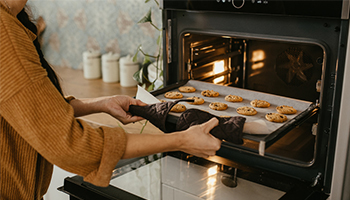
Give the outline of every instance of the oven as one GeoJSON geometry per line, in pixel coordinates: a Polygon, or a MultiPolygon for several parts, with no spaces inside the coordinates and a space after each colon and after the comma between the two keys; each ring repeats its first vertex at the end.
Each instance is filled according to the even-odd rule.
{"type": "Polygon", "coordinates": [[[216,157],[210,159],[215,162],[234,167],[243,165],[283,175],[303,181],[325,193],[330,193],[339,111],[349,25],[349,4],[345,1],[306,1],[230,0],[181,1],[163,0],[164,48],[164,76],[165,88],[185,84],[194,80],[217,85],[228,90],[235,88],[310,102],[310,107],[306,108],[303,116],[298,116],[281,131],[276,131],[266,135],[243,135],[244,144],[240,145],[224,142],[216,157]]]}
{"type": "MultiPolygon", "coordinates": [[[[286,192],[278,199],[327,199],[331,192],[334,164],[337,140],[339,135],[348,135],[338,131],[342,103],[343,87],[349,27],[349,2],[338,0],[328,1],[282,0],[164,0],[159,3],[163,13],[163,63],[164,87],[151,93],[158,98],[162,98],[165,92],[176,91],[181,86],[194,86],[199,90],[212,89],[226,95],[233,93],[241,95],[250,100],[257,98],[269,99],[274,106],[289,104],[298,108],[298,113],[292,116],[287,122],[261,133],[261,124],[254,128],[256,132],[243,131],[243,144],[235,144],[224,140],[220,149],[215,156],[205,159],[198,158],[178,152],[168,153],[167,156],[202,166],[216,165],[222,173],[229,174],[228,178],[223,176],[221,182],[228,187],[235,187],[237,177],[286,192]]],[[[66,185],[81,185],[81,178],[66,180],[66,185]]],[[[180,115],[171,115],[166,120],[171,124],[175,124],[180,115]]],[[[254,124],[255,119],[247,117],[246,124],[254,124]]],[[[173,160],[169,159],[162,162],[162,167],[173,160]]],[[[115,187],[111,187],[115,194],[119,194],[115,187]]],[[[229,104],[234,110],[236,105],[229,104]]],[[[176,167],[173,171],[180,170],[176,167]]]]}

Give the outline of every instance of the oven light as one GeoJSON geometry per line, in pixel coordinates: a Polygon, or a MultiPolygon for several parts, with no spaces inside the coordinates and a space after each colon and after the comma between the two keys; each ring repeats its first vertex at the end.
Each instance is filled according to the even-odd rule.
{"type": "Polygon", "coordinates": [[[218,74],[223,72],[225,71],[224,60],[220,60],[222,61],[218,61],[214,62],[214,64],[213,68],[214,74],[218,74]]]}

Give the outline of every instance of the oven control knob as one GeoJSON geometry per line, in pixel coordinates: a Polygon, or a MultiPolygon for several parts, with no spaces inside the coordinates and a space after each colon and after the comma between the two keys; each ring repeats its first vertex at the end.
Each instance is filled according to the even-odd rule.
{"type": "Polygon", "coordinates": [[[232,5],[237,9],[239,9],[243,7],[245,3],[245,0],[232,0],[232,5]]]}

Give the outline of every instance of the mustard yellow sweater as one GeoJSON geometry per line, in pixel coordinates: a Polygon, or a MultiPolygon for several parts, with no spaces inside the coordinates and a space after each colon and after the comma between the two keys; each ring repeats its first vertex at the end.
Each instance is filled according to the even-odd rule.
{"type": "Polygon", "coordinates": [[[73,108],[65,100],[50,81],[45,70],[41,66],[40,60],[32,41],[37,37],[19,22],[0,1],[0,132],[0,180],[0,199],[28,200],[41,199],[48,189],[53,169],[53,164],[67,171],[83,176],[85,180],[99,186],[108,186],[112,171],[124,152],[126,144],[126,136],[121,128],[100,127],[96,130],[83,121],[75,119],[73,108]]]}

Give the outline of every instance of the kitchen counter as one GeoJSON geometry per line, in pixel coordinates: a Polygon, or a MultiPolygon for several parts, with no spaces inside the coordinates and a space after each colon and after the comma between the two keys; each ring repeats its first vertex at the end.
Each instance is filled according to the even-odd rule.
{"type": "MultiPolygon", "coordinates": [[[[55,67],[54,69],[59,77],[62,87],[63,91],[65,95],[72,95],[78,98],[91,98],[103,96],[118,95],[125,95],[133,97],[135,96],[137,91],[137,87],[123,87],[118,83],[106,83],[101,79],[85,79],[82,70],[75,70],[70,68],[60,67],[55,67]]],[[[81,117],[85,120],[94,122],[99,124],[103,124],[111,126],[121,126],[126,132],[131,133],[139,133],[143,125],[146,121],[145,120],[138,122],[124,125],[114,118],[107,114],[103,113],[99,113],[81,117]]],[[[148,122],[143,132],[143,133],[162,134],[162,132],[156,127],[149,123],[148,122]]]]}

